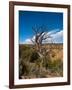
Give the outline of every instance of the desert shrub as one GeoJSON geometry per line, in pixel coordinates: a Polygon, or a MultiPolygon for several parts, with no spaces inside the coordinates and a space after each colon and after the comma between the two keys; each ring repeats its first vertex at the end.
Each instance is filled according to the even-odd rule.
{"type": "Polygon", "coordinates": [[[19,77],[21,80],[21,76],[26,75],[28,71],[28,65],[23,61],[25,60],[20,60],[19,63],[19,77]]]}
{"type": "Polygon", "coordinates": [[[43,68],[44,66],[47,70],[50,60],[51,62],[50,56],[48,55],[46,56],[44,56],[43,59],[43,68]]]}
{"type": "Polygon", "coordinates": [[[21,77],[24,73],[24,70],[22,62],[20,60],[19,65],[19,79],[21,79],[21,77]]]}
{"type": "Polygon", "coordinates": [[[31,62],[35,62],[39,57],[38,53],[34,50],[31,54],[30,61],[31,62]]]}
{"type": "Polygon", "coordinates": [[[22,76],[29,76],[31,73],[33,68],[32,64],[31,66],[29,62],[26,62],[22,60],[20,65],[19,66],[19,74],[20,78],[22,76]]]}
{"type": "Polygon", "coordinates": [[[50,61],[49,59],[47,68],[50,69],[51,72],[54,73],[56,72],[57,73],[61,76],[63,76],[63,64],[62,60],[58,60],[50,61]]]}
{"type": "Polygon", "coordinates": [[[43,59],[43,66],[47,71],[48,69],[51,73],[55,73],[55,75],[63,76],[63,61],[59,59],[55,60],[52,60],[49,56],[45,56],[43,59]]]}
{"type": "Polygon", "coordinates": [[[34,51],[33,49],[26,49],[28,50],[24,50],[21,55],[21,58],[25,61],[30,61],[31,59],[31,57],[34,51]]]}
{"type": "Polygon", "coordinates": [[[27,45],[20,45],[19,48],[19,57],[20,59],[24,51],[29,50],[31,48],[27,45]]]}
{"type": "Polygon", "coordinates": [[[26,76],[30,75],[32,71],[33,65],[30,65],[30,64],[32,61],[37,59],[38,57],[37,53],[33,50],[35,49],[28,47],[30,46],[25,45],[20,47],[20,51],[19,51],[21,55],[20,54],[19,67],[19,75],[20,77],[24,75],[26,76]],[[30,62],[30,60],[31,60],[31,61],[30,62]]]}
{"type": "Polygon", "coordinates": [[[44,55],[42,59],[40,56],[39,57],[37,50],[36,52],[34,48],[33,50],[33,46],[25,45],[21,46],[20,45],[19,56],[20,54],[19,61],[19,77],[20,79],[22,75],[23,76],[25,77],[26,75],[26,78],[30,78],[34,77],[39,78],[48,77],[48,75],[53,76],[63,76],[63,61],[61,60],[52,60],[51,56],[50,58],[50,52],[48,55],[48,52],[45,56],[44,55]]]}

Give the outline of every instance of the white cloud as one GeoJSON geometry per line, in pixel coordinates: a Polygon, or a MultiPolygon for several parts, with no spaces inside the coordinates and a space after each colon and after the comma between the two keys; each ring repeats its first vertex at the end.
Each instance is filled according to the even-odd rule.
{"type": "Polygon", "coordinates": [[[62,30],[58,32],[56,32],[56,33],[51,35],[53,39],[53,42],[56,43],[63,43],[63,30],[62,30]]]}
{"type": "Polygon", "coordinates": [[[44,43],[63,43],[63,30],[60,30],[56,29],[58,30],[53,30],[47,33],[47,35],[50,35],[51,37],[52,38],[48,38],[44,41],[42,42],[44,43]]]}
{"type": "Polygon", "coordinates": [[[48,35],[56,34],[54,33],[59,32],[59,29],[55,29],[50,31],[49,30],[48,35]]]}
{"type": "Polygon", "coordinates": [[[31,40],[32,39],[27,39],[22,43],[25,44],[33,44],[31,40]]]}
{"type": "MultiPolygon", "coordinates": [[[[57,30],[53,30],[47,33],[46,36],[49,35],[53,38],[48,38],[44,41],[42,42],[45,43],[63,43],[63,30],[61,30],[55,29],[57,30]]],[[[34,41],[35,40],[35,36],[34,36],[31,38],[29,38],[24,41],[23,44],[32,44],[34,43],[30,40],[32,39],[34,41]]]]}

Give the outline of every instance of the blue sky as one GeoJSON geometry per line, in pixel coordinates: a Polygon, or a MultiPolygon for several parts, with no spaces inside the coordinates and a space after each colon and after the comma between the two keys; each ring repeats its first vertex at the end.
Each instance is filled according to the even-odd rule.
{"type": "Polygon", "coordinates": [[[19,43],[23,44],[24,43],[27,41],[29,42],[30,38],[32,38],[34,35],[34,31],[33,33],[32,27],[36,25],[40,26],[43,25],[47,26],[48,30],[48,31],[53,37],[54,40],[55,38],[55,42],[58,43],[62,43],[63,41],[63,34],[62,36],[63,32],[63,13],[48,12],[44,12],[30,11],[19,11],[19,43]],[[59,36],[60,34],[60,38],[59,36]]]}

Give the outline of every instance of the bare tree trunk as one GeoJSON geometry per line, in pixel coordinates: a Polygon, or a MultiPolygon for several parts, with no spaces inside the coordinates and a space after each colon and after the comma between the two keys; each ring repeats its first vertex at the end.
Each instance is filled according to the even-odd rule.
{"type": "Polygon", "coordinates": [[[47,34],[49,33],[45,31],[48,29],[44,26],[40,26],[38,27],[34,27],[32,28],[35,34],[35,41],[32,40],[35,45],[37,51],[39,56],[42,58],[43,57],[43,53],[45,53],[46,53],[44,49],[44,52],[42,50],[42,42],[48,38],[50,38],[52,37],[47,34]]]}

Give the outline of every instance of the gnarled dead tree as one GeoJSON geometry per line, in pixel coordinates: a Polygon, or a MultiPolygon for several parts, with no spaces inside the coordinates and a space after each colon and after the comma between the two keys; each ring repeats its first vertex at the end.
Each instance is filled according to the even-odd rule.
{"type": "Polygon", "coordinates": [[[44,52],[42,52],[43,47],[42,46],[43,42],[44,44],[45,42],[48,38],[52,38],[49,34],[48,36],[48,31],[46,26],[42,25],[44,26],[38,26],[32,27],[32,29],[34,32],[35,36],[34,41],[32,38],[31,40],[35,46],[35,48],[37,51],[40,57],[43,57],[43,53],[45,52],[46,54],[45,50],[44,52]]]}

